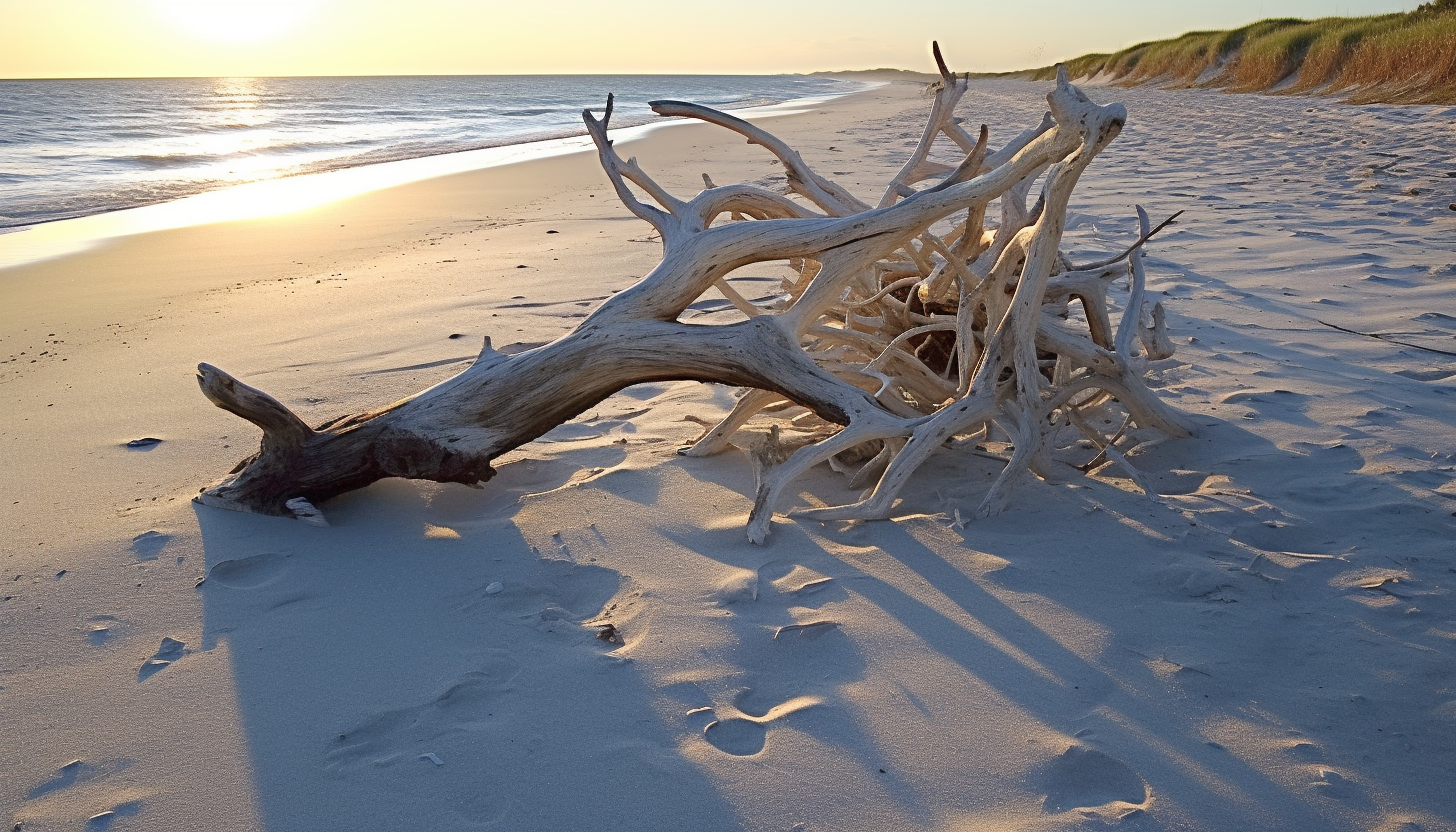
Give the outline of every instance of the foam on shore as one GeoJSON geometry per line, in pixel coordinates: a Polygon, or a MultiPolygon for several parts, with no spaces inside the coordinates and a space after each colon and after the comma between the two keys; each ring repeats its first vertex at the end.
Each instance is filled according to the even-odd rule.
{"type": "MultiPolygon", "coordinates": [[[[0,229],[0,269],[83,251],[108,239],[163,230],[292,213],[366,193],[452,174],[593,150],[589,136],[582,135],[510,144],[477,150],[434,155],[255,182],[206,192],[159,204],[27,226],[0,229]]],[[[798,113],[839,96],[800,99],[731,111],[734,115],[751,120],[798,113]]],[[[628,141],[682,121],[666,119],[612,130],[615,140],[628,141]]]]}

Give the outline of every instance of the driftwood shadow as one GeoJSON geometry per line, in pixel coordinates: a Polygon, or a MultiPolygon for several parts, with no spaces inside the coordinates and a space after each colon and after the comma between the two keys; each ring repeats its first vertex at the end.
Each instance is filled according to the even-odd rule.
{"type": "Polygon", "coordinates": [[[633,664],[608,655],[612,647],[584,625],[619,588],[620,576],[605,568],[542,558],[515,530],[508,511],[487,512],[467,524],[448,498],[437,505],[416,485],[393,481],[330,502],[331,529],[287,520],[198,507],[208,569],[203,585],[204,648],[228,650],[263,824],[274,832],[332,829],[733,829],[735,813],[695,767],[679,755],[674,737],[651,708],[652,695],[633,664]]]}

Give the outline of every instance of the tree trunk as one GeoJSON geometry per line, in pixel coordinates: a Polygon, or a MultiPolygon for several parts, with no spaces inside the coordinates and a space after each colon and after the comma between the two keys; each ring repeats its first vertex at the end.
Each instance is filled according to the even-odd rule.
{"type": "Polygon", "coordinates": [[[604,168],[623,204],[662,235],[663,260],[637,284],[606,301],[573,331],[550,344],[510,357],[485,346],[469,369],[401,402],[310,428],[278,401],[209,365],[198,367],[201,389],[216,405],[257,424],[264,432],[260,450],[196,498],[211,506],[322,520],[314,504],[389,476],[476,485],[492,477],[491,460],[563,424],[627,385],[664,380],[699,380],[755,389],[688,453],[716,452],[762,406],[787,399],[841,429],[791,453],[767,453],[748,530],[761,543],[782,490],[811,466],[871,442],[872,470],[885,469],[871,495],[854,505],[802,512],[822,517],[885,517],[911,472],[947,439],[1003,422],[1018,439],[1014,456],[982,507],[991,508],[1014,474],[1038,466],[1062,426],[1087,423],[1078,412],[1118,399],[1138,424],[1186,434],[1189,425],[1146,389],[1135,341],[1160,354],[1169,347],[1157,307],[1152,331],[1143,325],[1141,247],[1151,235],[1144,215],[1142,238],[1117,261],[1072,270],[1059,248],[1067,201],[1082,171],[1121,128],[1127,115],[1120,105],[1096,106],[1062,76],[1050,95],[1050,117],[992,154],[985,126],[974,139],[952,116],[968,82],[943,68],[943,76],[922,141],[874,209],[815,172],[786,144],[749,123],[699,105],[654,101],[657,113],[701,119],[737,131],[780,158],[794,198],[745,185],[710,186],[689,201],[668,194],[632,160],[622,161],[607,136],[612,97],[602,118],[582,114],[604,168]],[[724,278],[742,265],[786,259],[799,270],[780,303],[756,306],[734,291],[724,278]],[[748,319],[723,326],[686,325],[677,320],[687,307],[716,286],[748,319]],[[1115,332],[1108,318],[1107,287],[1122,275],[1131,282],[1132,301],[1115,332]],[[927,158],[938,135],[951,138],[965,158],[953,167],[927,158]],[[1057,313],[1072,299],[1084,305],[1088,331],[1074,333],[1057,313]],[[994,231],[984,227],[988,203],[1001,199],[1001,223],[994,231]],[[1038,206],[1027,211],[1024,199],[1039,176],[1044,185],[1038,206]],[[921,359],[932,340],[946,357],[934,368],[921,359]],[[931,233],[932,225],[961,214],[951,234],[931,233]],[[938,177],[938,183],[917,192],[913,184],[938,177]],[[743,221],[713,225],[724,214],[743,221]]]}

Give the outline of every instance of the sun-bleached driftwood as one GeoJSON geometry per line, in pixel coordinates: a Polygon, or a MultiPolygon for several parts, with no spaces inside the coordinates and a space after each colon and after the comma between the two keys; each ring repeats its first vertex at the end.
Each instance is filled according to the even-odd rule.
{"type": "Polygon", "coordinates": [[[813,170],[794,149],[756,125],[706,107],[671,101],[652,102],[657,114],[697,119],[735,131],[778,158],[787,174],[788,195],[744,184],[708,187],[689,200],[670,194],[633,159],[622,160],[608,137],[612,98],[602,116],[582,114],[604,170],[623,205],[657,231],[664,251],[659,265],[637,283],[607,300],[570,333],[545,346],[507,357],[486,344],[470,368],[402,402],[310,427],[276,399],[207,364],[199,365],[199,384],[213,403],[263,428],[260,451],[196,497],[202,504],[323,521],[318,502],[389,476],[477,485],[493,476],[491,462],[633,383],[696,379],[746,388],[734,410],[683,453],[697,457],[723,450],[755,415],[775,405],[793,405],[807,428],[796,447],[785,446],[776,427],[750,444],[760,478],[747,535],[761,543],[787,487],[812,467],[827,461],[869,492],[854,504],[801,510],[798,515],[827,519],[886,517],[918,467],[949,440],[1001,431],[1011,438],[1012,454],[981,504],[982,513],[997,510],[1014,478],[1027,470],[1048,476],[1064,434],[1089,440],[1100,450],[1095,461],[1127,462],[1115,445],[1131,425],[1185,436],[1191,425],[1150,391],[1142,379],[1148,362],[1171,353],[1161,306],[1144,309],[1142,248],[1154,231],[1140,207],[1141,236],[1127,252],[1102,262],[1074,267],[1060,249],[1068,199],[1085,169],[1120,131],[1127,116],[1121,105],[1098,106],[1060,75],[1043,121],[992,152],[984,125],[975,136],[953,115],[968,83],[948,70],[936,49],[942,76],[921,141],[873,207],[813,170]],[[795,273],[772,302],[752,303],[725,280],[738,267],[787,260],[795,273]],[[678,319],[701,296],[716,289],[744,319],[719,325],[687,325],[678,319]],[[1117,326],[1112,326],[1108,290],[1125,277],[1131,293],[1117,326]],[[938,138],[949,138],[961,160],[954,165],[929,158],[938,138]],[[1101,431],[1109,409],[1117,409],[1123,427],[1101,431]],[[991,203],[999,203],[999,224],[986,222],[991,203]],[[1030,209],[1025,202],[1038,182],[1041,196],[1030,209]]]}

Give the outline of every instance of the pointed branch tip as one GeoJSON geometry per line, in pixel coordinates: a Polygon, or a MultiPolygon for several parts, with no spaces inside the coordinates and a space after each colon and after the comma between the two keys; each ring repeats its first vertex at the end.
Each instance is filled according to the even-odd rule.
{"type": "Polygon", "coordinates": [[[936,62],[938,70],[943,79],[948,83],[955,81],[954,76],[949,69],[943,57],[938,41],[932,41],[932,48],[933,56],[936,62]]]}

